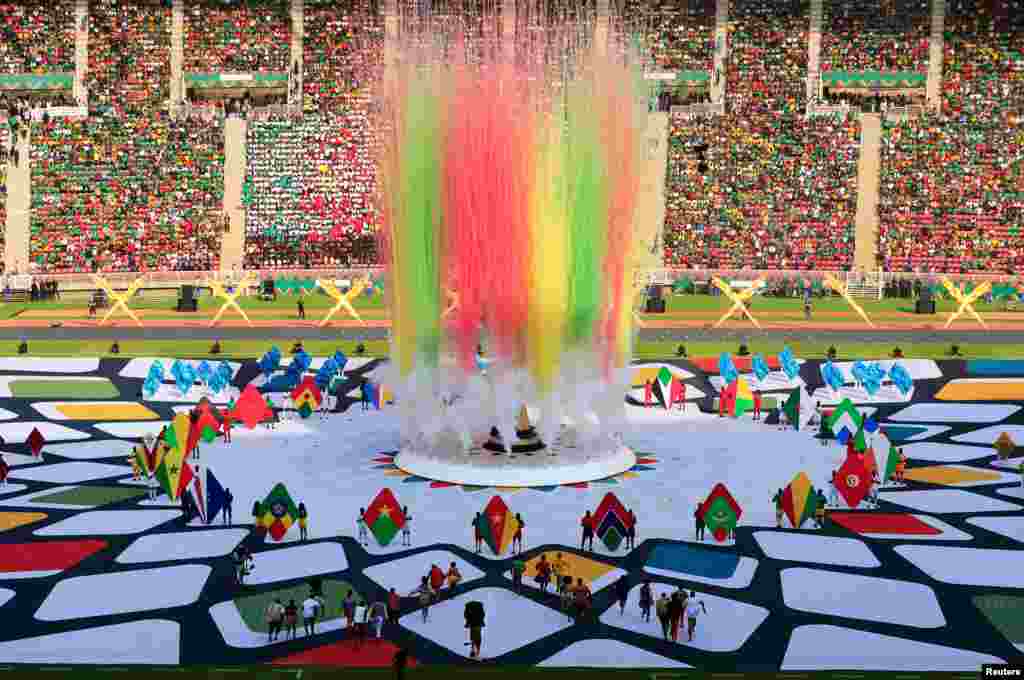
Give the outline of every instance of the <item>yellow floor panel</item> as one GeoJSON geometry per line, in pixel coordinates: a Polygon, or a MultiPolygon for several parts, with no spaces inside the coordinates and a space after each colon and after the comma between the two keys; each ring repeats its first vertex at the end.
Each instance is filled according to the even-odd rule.
{"type": "Polygon", "coordinates": [[[95,421],[121,421],[154,420],[159,419],[158,415],[143,405],[138,403],[100,404],[62,403],[55,406],[57,410],[70,420],[95,421]]]}
{"type": "Polygon", "coordinates": [[[1003,478],[999,473],[982,470],[972,470],[942,466],[931,466],[913,469],[905,471],[905,479],[935,484],[952,485],[964,483],[992,481],[998,481],[1003,478]]]}
{"type": "Polygon", "coordinates": [[[948,401],[1024,401],[1024,381],[1016,380],[994,381],[960,382],[951,382],[942,387],[936,395],[936,399],[948,401]]]}
{"type": "MultiPolygon", "coordinates": [[[[577,578],[582,578],[584,582],[588,584],[614,570],[614,566],[578,555],[567,551],[562,551],[562,558],[568,567],[567,574],[572,577],[575,584],[577,578]]],[[[536,565],[540,560],[540,554],[538,556],[526,562],[526,569],[524,573],[524,581],[532,581],[536,574],[536,565]]],[[[556,560],[556,551],[543,553],[546,557],[547,561],[552,562],[556,560]]]]}
{"type": "Polygon", "coordinates": [[[0,532],[8,531],[19,527],[46,519],[49,514],[36,512],[0,512],[0,532]]]}

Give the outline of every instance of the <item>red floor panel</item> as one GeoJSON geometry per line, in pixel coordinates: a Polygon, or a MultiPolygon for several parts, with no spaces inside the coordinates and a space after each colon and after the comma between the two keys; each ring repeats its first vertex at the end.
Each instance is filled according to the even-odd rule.
{"type": "Polygon", "coordinates": [[[5,544],[0,552],[0,572],[57,571],[62,571],[72,567],[88,557],[106,548],[108,544],[104,540],[89,540],[55,541],[15,544],[5,544]]]}
{"type": "Polygon", "coordinates": [[[939,535],[943,532],[909,514],[901,513],[830,513],[829,518],[837,524],[857,533],[866,534],[895,534],[929,536],[934,535],[939,535]]]}
{"type": "MultiPolygon", "coordinates": [[[[272,665],[295,666],[314,666],[389,667],[398,648],[393,644],[385,640],[367,640],[357,647],[352,641],[346,640],[285,656],[272,661],[272,665]]],[[[407,666],[412,667],[418,664],[410,655],[407,666]]]]}

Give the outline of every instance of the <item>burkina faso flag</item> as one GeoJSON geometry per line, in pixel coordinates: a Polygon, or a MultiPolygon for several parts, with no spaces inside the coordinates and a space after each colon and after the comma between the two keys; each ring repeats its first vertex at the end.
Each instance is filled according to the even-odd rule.
{"type": "Polygon", "coordinates": [[[364,516],[367,527],[381,546],[387,546],[392,540],[405,523],[405,515],[397,499],[389,488],[383,488],[375,497],[367,508],[364,516]]]}
{"type": "Polygon", "coordinates": [[[296,505],[283,483],[278,483],[273,488],[262,503],[261,507],[263,514],[260,519],[260,525],[271,537],[275,541],[281,541],[298,516],[298,511],[296,505]]]}

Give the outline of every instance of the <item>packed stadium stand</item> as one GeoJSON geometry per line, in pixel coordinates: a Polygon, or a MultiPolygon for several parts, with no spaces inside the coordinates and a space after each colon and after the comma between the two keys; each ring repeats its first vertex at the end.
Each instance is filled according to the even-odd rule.
{"type": "Polygon", "coordinates": [[[50,120],[32,125],[32,209],[30,258],[40,272],[63,273],[92,271],[205,270],[218,267],[223,193],[224,136],[222,124],[192,119],[174,121],[158,116],[92,118],[87,120],[50,120]]]}
{"type": "Polygon", "coordinates": [[[92,110],[140,113],[156,110],[169,99],[171,34],[171,3],[155,0],[127,3],[122,0],[92,0],[89,7],[89,56],[87,84],[92,110]]]}
{"type": "Polygon", "coordinates": [[[51,0],[18,0],[0,3],[0,73],[18,74],[32,72],[66,72],[75,70],[75,42],[74,3],[51,0]]]}
{"type": "Polygon", "coordinates": [[[288,0],[245,0],[230,4],[214,0],[186,0],[184,56],[186,72],[230,72],[234,73],[271,72],[286,72],[290,70],[291,22],[288,0]]]}
{"type": "MultiPolygon", "coordinates": [[[[1024,13],[1014,0],[945,0],[944,16],[934,0],[824,0],[812,14],[812,0],[730,0],[726,22],[716,27],[717,0],[610,0],[610,24],[636,36],[645,68],[681,82],[712,82],[725,93],[714,114],[681,107],[667,116],[669,146],[662,249],[666,267],[849,270],[855,267],[857,239],[868,239],[879,266],[889,271],[992,273],[1024,270],[1024,241],[1020,232],[1024,201],[1024,13]],[[813,71],[811,28],[820,15],[819,73],[911,72],[934,80],[934,110],[922,116],[879,115],[878,178],[877,224],[860,231],[858,172],[867,130],[857,109],[807,116],[808,75],[813,71]],[[930,51],[931,40],[942,40],[942,51],[930,51]],[[941,70],[929,61],[941,53],[941,70]]],[[[242,212],[237,263],[247,268],[342,267],[375,263],[375,179],[377,87],[383,75],[387,25],[381,0],[244,0],[90,0],[80,22],[74,2],[0,1],[0,77],[76,72],[89,105],[86,119],[33,115],[30,159],[31,215],[0,202],[0,227],[24,221],[29,260],[40,273],[204,269],[219,266],[225,214],[242,212]],[[283,74],[300,85],[290,112],[244,109],[236,173],[227,167],[230,107],[178,108],[171,95],[188,74],[283,74]],[[88,40],[76,70],[76,30],[88,40]],[[293,36],[293,12],[301,12],[301,34],[293,36]],[[241,206],[225,203],[241,187],[241,206]]],[[[515,8],[515,43],[530,47],[516,58],[542,60],[549,69],[561,69],[565,51],[592,44],[599,9],[595,1],[396,0],[397,41],[439,48],[450,60],[474,59],[501,47],[502,10],[515,8]]],[[[6,84],[0,106],[24,128],[29,126],[23,91],[6,84]]],[[[0,125],[0,180],[13,181],[4,158],[14,159],[10,125],[0,125]]],[[[67,102],[70,88],[53,95],[67,102]]]]}
{"type": "Polygon", "coordinates": [[[856,209],[856,173],[860,127],[856,118],[818,117],[808,119],[794,112],[767,112],[691,118],[679,113],[671,117],[668,182],[664,239],[666,266],[686,268],[849,270],[853,254],[853,220],[856,209]],[[707,172],[701,172],[694,148],[706,144],[707,172]]]}
{"type": "Polygon", "coordinates": [[[826,10],[822,38],[821,70],[826,71],[928,72],[930,35],[930,9],[928,0],[829,0],[823,3],[826,10]]]}
{"type": "Polygon", "coordinates": [[[366,110],[350,108],[337,112],[305,117],[300,123],[285,119],[257,122],[249,126],[247,145],[248,164],[243,199],[248,209],[245,255],[245,267],[260,268],[316,267],[328,265],[343,266],[375,263],[374,234],[376,219],[373,204],[375,185],[373,149],[366,110]]]}

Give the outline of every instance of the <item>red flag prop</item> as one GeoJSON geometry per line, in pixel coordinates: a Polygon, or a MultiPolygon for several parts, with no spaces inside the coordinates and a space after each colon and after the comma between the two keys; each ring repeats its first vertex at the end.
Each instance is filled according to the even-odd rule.
{"type": "Polygon", "coordinates": [[[871,475],[867,470],[862,457],[855,454],[847,457],[838,470],[836,487],[839,493],[843,498],[849,508],[856,508],[866,496],[870,490],[872,483],[871,475]]]}

